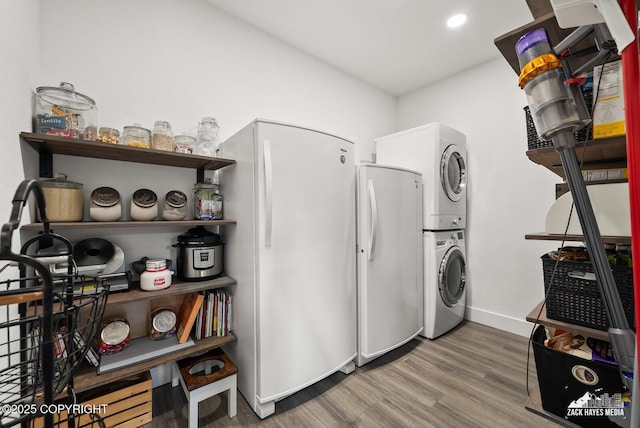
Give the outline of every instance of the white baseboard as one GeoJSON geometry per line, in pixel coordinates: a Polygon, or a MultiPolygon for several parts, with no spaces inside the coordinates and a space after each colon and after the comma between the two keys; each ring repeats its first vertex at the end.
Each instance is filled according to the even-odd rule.
{"type": "Polygon", "coordinates": [[[519,319],[477,308],[467,307],[465,313],[465,319],[478,323],[526,337],[530,336],[533,326],[533,324],[523,319],[519,319]]]}

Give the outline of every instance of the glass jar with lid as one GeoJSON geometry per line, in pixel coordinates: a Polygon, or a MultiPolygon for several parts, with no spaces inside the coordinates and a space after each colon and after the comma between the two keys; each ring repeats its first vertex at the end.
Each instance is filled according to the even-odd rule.
{"type": "Polygon", "coordinates": [[[187,214],[187,196],[182,192],[178,190],[171,190],[165,196],[163,205],[162,218],[165,220],[181,220],[185,218],[187,214]]]}
{"type": "Polygon", "coordinates": [[[151,131],[143,127],[138,124],[134,124],[133,126],[125,126],[123,129],[123,144],[127,146],[133,147],[144,148],[150,148],[151,140],[151,131]]]}
{"type": "Polygon", "coordinates": [[[117,129],[106,127],[100,127],[98,131],[98,137],[96,141],[111,144],[120,144],[120,131],[117,129]]]}
{"type": "Polygon", "coordinates": [[[223,204],[222,196],[219,192],[219,185],[212,183],[210,178],[205,178],[203,182],[196,183],[194,187],[194,218],[201,220],[219,220],[223,219],[223,204]]]}
{"type": "Polygon", "coordinates": [[[152,133],[152,137],[151,148],[157,150],[169,151],[173,151],[174,147],[173,134],[171,126],[169,122],[165,121],[155,121],[152,133]]]}
{"type": "Polygon", "coordinates": [[[139,189],[133,193],[132,200],[131,199],[130,213],[131,219],[137,221],[147,221],[154,220],[157,216],[158,212],[157,199],[157,195],[152,190],[146,189],[139,189]]]}
{"type": "Polygon", "coordinates": [[[39,180],[45,203],[45,213],[49,221],[56,222],[72,222],[83,220],[84,201],[84,195],[83,184],[68,180],[66,174],[59,174],[55,179],[39,180]]]}
{"type": "Polygon", "coordinates": [[[90,217],[95,221],[119,221],[122,215],[122,207],[120,194],[117,190],[110,187],[99,187],[92,191],[90,199],[90,217]]]}
{"type": "Polygon", "coordinates": [[[61,82],[59,87],[52,87],[44,86],[36,88],[34,95],[33,110],[33,131],[39,133],[74,138],[81,138],[89,140],[95,140],[97,136],[97,109],[95,101],[91,98],[76,91],[72,83],[61,82]]]}
{"type": "Polygon", "coordinates": [[[193,137],[188,135],[176,135],[174,138],[174,144],[175,152],[191,154],[194,153],[194,148],[195,150],[197,140],[193,137]]]}
{"type": "Polygon", "coordinates": [[[195,154],[213,157],[217,150],[217,138],[219,127],[217,120],[212,117],[203,117],[198,127],[198,131],[197,142],[195,150],[195,154]]]}

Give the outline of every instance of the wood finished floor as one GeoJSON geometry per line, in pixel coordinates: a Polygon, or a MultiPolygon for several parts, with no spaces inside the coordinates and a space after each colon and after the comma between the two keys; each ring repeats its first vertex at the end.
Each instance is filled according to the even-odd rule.
{"type": "MultiPolygon", "coordinates": [[[[242,396],[238,393],[238,414],[233,418],[228,418],[226,393],[200,403],[199,427],[408,427],[460,428],[535,427],[557,427],[558,425],[526,410],[527,393],[525,387],[527,351],[528,342],[526,338],[471,322],[466,321],[452,331],[436,340],[418,338],[347,375],[336,373],[313,385],[276,403],[276,413],[262,421],[256,416],[242,396]]],[[[187,426],[187,402],[180,388],[167,385],[153,390],[153,421],[144,427],[182,428],[187,426]]],[[[536,383],[535,366],[531,355],[529,382],[536,383]]]]}

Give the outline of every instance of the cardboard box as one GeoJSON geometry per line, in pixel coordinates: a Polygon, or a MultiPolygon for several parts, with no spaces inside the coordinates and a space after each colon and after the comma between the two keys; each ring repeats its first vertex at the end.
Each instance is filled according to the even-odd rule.
{"type": "Polygon", "coordinates": [[[594,92],[593,133],[594,139],[599,139],[625,135],[625,122],[624,99],[622,68],[621,59],[594,68],[593,76],[594,92]]]}

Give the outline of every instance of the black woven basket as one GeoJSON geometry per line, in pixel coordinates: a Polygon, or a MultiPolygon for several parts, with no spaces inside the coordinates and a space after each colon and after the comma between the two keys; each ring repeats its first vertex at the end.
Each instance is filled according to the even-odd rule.
{"type": "Polygon", "coordinates": [[[525,113],[527,137],[528,149],[531,150],[546,147],[553,146],[552,141],[543,141],[539,140],[538,134],[536,129],[531,115],[529,106],[525,106],[524,109],[525,113]]]}
{"type": "MultiPolygon", "coordinates": [[[[560,261],[554,275],[552,284],[550,281],[556,262],[546,254],[541,257],[543,266],[547,313],[548,318],[573,324],[600,330],[607,330],[609,326],[605,310],[597,283],[593,278],[593,269],[590,261],[560,261]]],[[[633,279],[633,272],[631,267],[623,266],[612,266],[612,271],[630,328],[635,329],[633,279]]]]}

